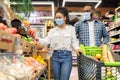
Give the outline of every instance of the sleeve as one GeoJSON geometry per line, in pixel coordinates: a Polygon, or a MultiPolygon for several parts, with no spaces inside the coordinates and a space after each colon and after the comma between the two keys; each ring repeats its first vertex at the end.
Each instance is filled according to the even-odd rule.
{"type": "Polygon", "coordinates": [[[76,37],[76,36],[75,32],[76,34],[75,29],[73,26],[72,33],[72,41],[71,41],[73,49],[75,50],[79,49],[79,41],[76,37]]]}
{"type": "Polygon", "coordinates": [[[79,26],[80,22],[76,22],[78,23],[75,23],[74,28],[75,26],[76,35],[78,39],[79,37],[79,26]]]}
{"type": "Polygon", "coordinates": [[[106,29],[106,27],[103,23],[102,26],[102,31],[103,39],[103,43],[101,44],[107,44],[108,40],[109,42],[109,37],[108,33],[106,29]]]}
{"type": "Polygon", "coordinates": [[[39,39],[39,43],[43,45],[44,46],[46,46],[50,44],[50,42],[52,34],[52,30],[51,29],[48,33],[48,34],[44,39],[40,38],[39,39]]]}

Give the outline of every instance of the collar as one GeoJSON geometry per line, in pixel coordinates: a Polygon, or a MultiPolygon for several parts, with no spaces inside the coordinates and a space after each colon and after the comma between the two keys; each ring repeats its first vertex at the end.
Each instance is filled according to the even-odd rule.
{"type": "MultiPolygon", "coordinates": [[[[60,30],[61,29],[56,26],[55,28],[56,30],[60,30]]],[[[65,29],[69,28],[67,24],[64,28],[65,29]]]]}
{"type": "MultiPolygon", "coordinates": [[[[101,21],[99,20],[93,20],[93,21],[98,23],[99,22],[101,21]]],[[[85,21],[81,21],[84,22],[89,22],[87,20],[83,20],[85,21]]]]}

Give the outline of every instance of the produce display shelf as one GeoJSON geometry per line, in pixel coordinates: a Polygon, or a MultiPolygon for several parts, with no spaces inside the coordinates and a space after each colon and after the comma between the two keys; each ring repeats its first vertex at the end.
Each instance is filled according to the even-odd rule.
{"type": "Polygon", "coordinates": [[[7,52],[13,52],[14,48],[15,38],[12,34],[9,34],[2,30],[0,30],[0,48],[1,50],[5,50],[7,52]]]}

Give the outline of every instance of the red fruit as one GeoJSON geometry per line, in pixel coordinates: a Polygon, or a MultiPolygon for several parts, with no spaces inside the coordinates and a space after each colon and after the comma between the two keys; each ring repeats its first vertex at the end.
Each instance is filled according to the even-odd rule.
{"type": "Polygon", "coordinates": [[[6,31],[5,32],[12,34],[16,34],[17,33],[17,29],[15,28],[8,28],[4,30],[6,31]]]}
{"type": "Polygon", "coordinates": [[[8,28],[5,24],[3,27],[3,31],[4,30],[8,28]]]}
{"type": "Polygon", "coordinates": [[[28,34],[32,36],[36,33],[35,32],[33,29],[29,29],[28,34]]]}
{"type": "Polygon", "coordinates": [[[7,26],[2,23],[0,23],[0,29],[3,30],[7,29],[7,26]]]}

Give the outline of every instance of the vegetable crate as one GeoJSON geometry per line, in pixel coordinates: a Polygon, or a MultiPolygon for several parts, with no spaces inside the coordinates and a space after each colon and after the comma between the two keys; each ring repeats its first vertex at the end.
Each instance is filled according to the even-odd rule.
{"type": "Polygon", "coordinates": [[[119,74],[120,70],[119,72],[120,68],[120,62],[105,62],[105,63],[97,61],[93,59],[82,54],[81,54],[77,56],[78,70],[79,80],[120,80],[120,72],[119,74]]]}
{"type": "Polygon", "coordinates": [[[100,47],[94,46],[85,46],[81,44],[80,47],[80,48],[83,52],[85,55],[90,56],[96,56],[96,54],[102,54],[102,49],[100,47]]]}
{"type": "Polygon", "coordinates": [[[2,30],[0,30],[0,50],[5,50],[7,52],[13,52],[14,50],[14,48],[15,44],[14,46],[15,42],[15,37],[11,34],[9,34],[2,30]]]}
{"type": "Polygon", "coordinates": [[[20,39],[20,44],[23,51],[23,53],[26,53],[28,54],[33,51],[30,50],[32,50],[33,44],[30,43],[22,39],[20,39]]]}

